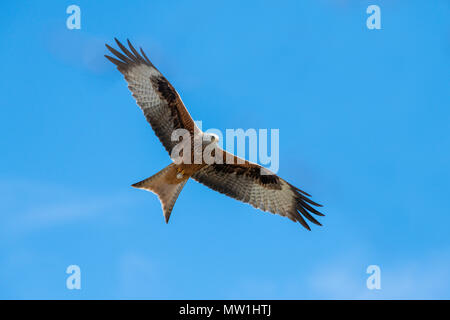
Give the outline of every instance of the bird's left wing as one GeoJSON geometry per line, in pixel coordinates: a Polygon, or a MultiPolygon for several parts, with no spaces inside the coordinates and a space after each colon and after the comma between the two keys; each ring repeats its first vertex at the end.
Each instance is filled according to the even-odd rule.
{"type": "Polygon", "coordinates": [[[162,74],[155,67],[140,48],[140,53],[132,46],[129,40],[127,40],[129,50],[116,39],[115,40],[122,53],[106,44],[106,47],[113,53],[115,57],[105,55],[106,58],[116,65],[118,70],[123,74],[128,84],[130,90],[138,105],[142,110],[147,120],[150,124],[163,145],[170,155],[173,148],[179,141],[172,141],[172,133],[177,129],[186,129],[192,135],[199,130],[183,103],[178,93],[162,74]]]}
{"type": "Polygon", "coordinates": [[[258,165],[244,160],[224,151],[224,159],[228,156],[242,161],[240,165],[236,160],[233,164],[228,164],[224,161],[222,165],[217,163],[207,165],[193,175],[192,178],[214,190],[233,198],[251,205],[256,208],[276,214],[287,217],[295,222],[297,221],[310,231],[310,228],[304,219],[304,217],[314,224],[321,225],[310,213],[321,216],[324,216],[312,206],[322,206],[309,199],[310,195],[290,184],[275,174],[263,174],[265,169],[258,165]]]}

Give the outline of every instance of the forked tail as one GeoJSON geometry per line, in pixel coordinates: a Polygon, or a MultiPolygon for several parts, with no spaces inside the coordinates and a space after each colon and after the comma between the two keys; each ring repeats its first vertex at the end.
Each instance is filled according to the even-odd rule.
{"type": "Polygon", "coordinates": [[[161,203],[166,223],[168,223],[173,207],[181,191],[188,179],[186,178],[181,180],[177,178],[177,172],[175,164],[171,164],[166,167],[151,177],[132,185],[133,187],[146,190],[155,193],[158,197],[161,203]]]}

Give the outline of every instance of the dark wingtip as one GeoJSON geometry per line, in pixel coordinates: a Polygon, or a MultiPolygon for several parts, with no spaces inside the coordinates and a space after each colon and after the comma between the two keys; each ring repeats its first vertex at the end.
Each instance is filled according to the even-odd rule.
{"type": "Polygon", "coordinates": [[[306,199],[298,198],[297,201],[297,206],[301,208],[303,208],[309,211],[314,214],[318,215],[319,216],[325,216],[324,214],[314,208],[305,201],[304,200],[306,199]]]}
{"type": "Polygon", "coordinates": [[[153,66],[154,67],[153,65],[143,50],[141,46],[140,48],[139,48],[142,55],[149,65],[153,66]]]}
{"type": "Polygon", "coordinates": [[[293,215],[293,219],[294,221],[298,221],[303,227],[310,231],[311,231],[311,229],[310,227],[301,215],[296,211],[295,212],[293,215]]]}
{"type": "Polygon", "coordinates": [[[309,194],[290,184],[289,184],[293,191],[295,195],[294,205],[297,211],[298,216],[297,220],[307,229],[310,230],[310,228],[305,226],[306,223],[303,217],[310,221],[310,222],[315,224],[319,226],[323,225],[313,217],[310,213],[320,216],[326,216],[311,206],[323,207],[322,205],[315,202],[311,200],[309,194]]]}
{"type": "Polygon", "coordinates": [[[114,39],[116,43],[119,47],[122,47],[122,43],[116,38],[114,38],[114,39]]]}
{"type": "Polygon", "coordinates": [[[306,209],[300,206],[296,209],[300,212],[298,213],[301,214],[305,217],[311,222],[317,225],[321,226],[320,222],[317,221],[311,214],[306,211],[306,209]]]}
{"type": "MultiPolygon", "coordinates": [[[[312,204],[317,207],[323,207],[323,205],[315,202],[312,204]]],[[[312,200],[312,202],[313,202],[313,201],[312,200]]]]}
{"type": "Polygon", "coordinates": [[[113,55],[122,60],[125,65],[130,65],[136,63],[143,63],[148,65],[156,69],[150,61],[141,47],[140,50],[141,54],[137,51],[131,43],[131,42],[127,37],[126,41],[128,45],[129,49],[125,46],[114,36],[114,40],[121,51],[121,52],[113,48],[107,44],[104,44],[107,48],[113,55]]]}
{"type": "Polygon", "coordinates": [[[127,64],[120,60],[119,60],[107,55],[104,55],[109,61],[116,65],[120,72],[121,70],[121,73],[123,69],[126,68],[127,64]]]}
{"type": "Polygon", "coordinates": [[[309,225],[305,222],[306,223],[302,223],[299,221],[302,225],[303,227],[309,231],[311,231],[311,229],[309,225]]]}

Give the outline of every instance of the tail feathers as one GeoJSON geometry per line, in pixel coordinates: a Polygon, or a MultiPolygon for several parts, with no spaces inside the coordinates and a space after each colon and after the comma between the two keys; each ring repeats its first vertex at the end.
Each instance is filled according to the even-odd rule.
{"type": "Polygon", "coordinates": [[[169,165],[169,166],[165,168],[151,177],[132,185],[133,187],[146,190],[155,193],[158,197],[161,203],[166,223],[168,223],[172,210],[177,199],[187,180],[188,179],[183,180],[179,182],[174,182],[171,178],[174,174],[175,169],[173,165],[169,165]]]}

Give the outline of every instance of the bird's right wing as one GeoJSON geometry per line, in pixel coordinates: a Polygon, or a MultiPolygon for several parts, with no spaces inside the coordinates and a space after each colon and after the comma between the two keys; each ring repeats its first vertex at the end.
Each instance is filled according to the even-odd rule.
{"type": "Polygon", "coordinates": [[[130,90],[138,105],[142,110],[147,120],[151,125],[154,131],[169,154],[170,155],[174,146],[179,142],[171,140],[172,134],[176,129],[186,129],[192,136],[198,129],[189,113],[183,103],[178,93],[162,74],[157,70],[140,48],[141,55],[132,45],[127,39],[129,50],[116,39],[115,40],[122,52],[120,52],[106,44],[106,47],[113,53],[115,57],[105,55],[106,58],[116,65],[118,70],[123,74],[128,84],[130,90]]]}

